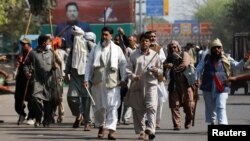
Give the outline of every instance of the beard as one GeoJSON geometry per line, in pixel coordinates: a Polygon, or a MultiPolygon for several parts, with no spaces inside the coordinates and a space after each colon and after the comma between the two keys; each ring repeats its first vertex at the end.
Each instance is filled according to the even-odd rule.
{"type": "Polygon", "coordinates": [[[107,39],[102,39],[101,42],[101,46],[104,47],[108,46],[109,45],[111,41],[107,39]]]}
{"type": "Polygon", "coordinates": [[[223,54],[214,52],[212,53],[211,54],[211,58],[216,61],[220,60],[221,59],[221,55],[223,54]]]}

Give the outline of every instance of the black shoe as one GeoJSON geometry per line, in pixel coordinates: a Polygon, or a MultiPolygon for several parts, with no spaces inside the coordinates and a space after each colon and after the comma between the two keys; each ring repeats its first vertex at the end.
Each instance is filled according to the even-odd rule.
{"type": "Polygon", "coordinates": [[[24,124],[23,123],[25,119],[25,116],[21,115],[20,114],[17,124],[18,125],[24,124]]]}
{"type": "Polygon", "coordinates": [[[53,118],[51,118],[51,124],[55,124],[55,119],[53,118]]]}
{"type": "Polygon", "coordinates": [[[155,134],[154,134],[148,129],[146,129],[145,132],[149,137],[150,141],[151,140],[155,138],[155,134]]]}
{"type": "Polygon", "coordinates": [[[50,124],[49,122],[43,122],[43,127],[47,128],[51,125],[50,124]]]}
{"type": "Polygon", "coordinates": [[[174,127],[173,131],[174,130],[179,131],[180,129],[180,127],[174,127]]]}

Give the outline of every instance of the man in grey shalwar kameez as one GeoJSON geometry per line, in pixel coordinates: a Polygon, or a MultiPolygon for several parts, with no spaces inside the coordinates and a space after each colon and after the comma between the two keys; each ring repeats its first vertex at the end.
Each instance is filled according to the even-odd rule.
{"type": "Polygon", "coordinates": [[[129,77],[132,81],[129,92],[127,96],[127,104],[131,106],[133,110],[133,116],[135,133],[139,134],[139,139],[145,139],[145,134],[149,135],[149,139],[155,139],[156,117],[158,98],[157,89],[158,81],[157,77],[162,73],[162,64],[157,52],[153,51],[149,47],[151,43],[148,34],[142,34],[140,38],[140,44],[139,49],[132,53],[129,59],[128,65],[126,70],[129,77]],[[149,124],[145,125],[145,113],[147,116],[148,123],[149,124]]]}
{"type": "Polygon", "coordinates": [[[120,47],[116,45],[111,41],[113,32],[113,29],[109,27],[104,27],[102,30],[102,37],[101,42],[91,50],[86,67],[85,75],[85,79],[84,86],[89,87],[88,81],[92,82],[92,93],[95,104],[93,107],[95,119],[95,127],[99,127],[98,138],[104,138],[104,128],[109,130],[108,140],[115,140],[116,138],[115,132],[118,119],[118,114],[117,110],[120,105],[120,86],[118,85],[125,86],[125,71],[127,62],[123,53],[120,47]],[[119,72],[121,77],[121,80],[119,80],[119,72]]]}
{"type": "Polygon", "coordinates": [[[44,127],[48,127],[49,125],[52,121],[52,100],[54,96],[53,95],[55,86],[52,80],[52,69],[55,68],[53,52],[49,49],[47,48],[52,45],[51,44],[50,37],[49,37],[45,35],[40,35],[38,39],[38,46],[36,50],[30,52],[30,54],[24,66],[24,71],[28,80],[30,81],[34,82],[34,90],[30,98],[31,98],[30,103],[33,108],[34,113],[36,121],[35,126],[36,127],[40,125],[41,124],[42,116],[43,114],[43,122],[42,122],[44,127]],[[31,74],[30,68],[34,68],[31,70],[33,71],[31,74]],[[32,75],[34,79],[30,79],[32,75]]]}

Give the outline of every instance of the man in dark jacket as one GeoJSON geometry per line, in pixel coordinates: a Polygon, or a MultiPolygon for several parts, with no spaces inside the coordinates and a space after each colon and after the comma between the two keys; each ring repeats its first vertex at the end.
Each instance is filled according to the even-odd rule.
{"type": "MultiPolygon", "coordinates": [[[[22,51],[19,56],[17,61],[18,71],[16,78],[16,82],[15,97],[15,109],[18,114],[19,114],[19,118],[17,123],[18,125],[23,124],[24,121],[26,116],[25,109],[26,106],[24,102],[25,102],[26,99],[28,102],[30,100],[30,96],[32,89],[31,90],[33,82],[27,80],[24,70],[24,65],[29,55],[32,50],[31,45],[30,47],[31,42],[29,39],[25,38],[20,41],[20,42],[22,46],[22,51]]],[[[28,103],[29,114],[28,118],[33,120],[33,116],[32,107],[31,107],[29,102],[28,103]]],[[[29,69],[31,69],[30,67],[29,69]]]]}

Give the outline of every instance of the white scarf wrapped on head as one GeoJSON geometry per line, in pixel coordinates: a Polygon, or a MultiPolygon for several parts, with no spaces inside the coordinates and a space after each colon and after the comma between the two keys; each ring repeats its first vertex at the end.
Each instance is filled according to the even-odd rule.
{"type": "Polygon", "coordinates": [[[80,27],[74,26],[73,26],[72,30],[72,34],[74,37],[73,45],[72,56],[72,63],[71,67],[77,69],[79,75],[81,75],[85,74],[85,66],[86,64],[88,51],[86,46],[84,37],[85,33],[80,27]]]}

